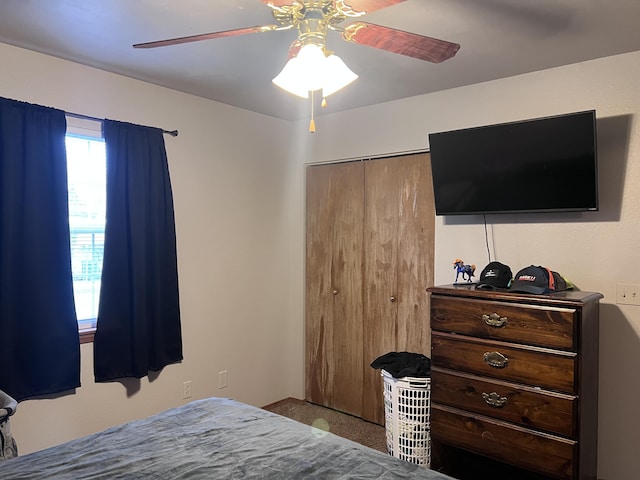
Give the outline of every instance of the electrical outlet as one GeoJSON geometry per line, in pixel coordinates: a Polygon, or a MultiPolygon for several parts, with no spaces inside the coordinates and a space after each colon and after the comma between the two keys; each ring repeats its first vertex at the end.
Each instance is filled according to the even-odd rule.
{"type": "Polygon", "coordinates": [[[190,379],[189,381],[185,381],[183,384],[183,399],[187,399],[192,397],[192,382],[190,379]]]}
{"type": "Polygon", "coordinates": [[[219,374],[219,389],[227,388],[228,386],[228,372],[227,370],[223,370],[218,372],[219,374]]]}
{"type": "Polygon", "coordinates": [[[617,284],[616,289],[616,303],[619,304],[632,305],[636,305],[640,306],[640,285],[626,284],[617,284]]]}

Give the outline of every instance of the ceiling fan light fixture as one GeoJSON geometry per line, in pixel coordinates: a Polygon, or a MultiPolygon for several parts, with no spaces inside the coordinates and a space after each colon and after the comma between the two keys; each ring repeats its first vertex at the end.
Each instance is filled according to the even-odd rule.
{"type": "Polygon", "coordinates": [[[343,88],[354,81],[358,76],[348,68],[344,62],[334,54],[325,57],[323,46],[313,43],[308,43],[302,47],[296,56],[290,59],[280,73],[273,79],[273,83],[286,91],[303,98],[308,98],[310,91],[322,90],[325,97],[343,88]]]}

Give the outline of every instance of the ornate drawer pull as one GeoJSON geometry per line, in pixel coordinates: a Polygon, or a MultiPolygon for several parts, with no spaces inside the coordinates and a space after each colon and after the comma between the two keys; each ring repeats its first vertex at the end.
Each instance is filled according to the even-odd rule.
{"type": "Polygon", "coordinates": [[[508,318],[500,316],[496,312],[491,314],[482,314],[482,318],[485,324],[492,327],[500,328],[505,326],[508,322],[508,318]]]}
{"type": "Polygon", "coordinates": [[[483,361],[490,366],[496,368],[503,368],[507,366],[509,361],[507,357],[500,353],[496,351],[492,352],[488,352],[484,353],[483,357],[483,361]]]}
{"type": "Polygon", "coordinates": [[[489,405],[493,407],[500,408],[504,407],[507,403],[507,397],[501,396],[495,392],[488,393],[484,392],[483,391],[482,396],[485,402],[489,405]]]}

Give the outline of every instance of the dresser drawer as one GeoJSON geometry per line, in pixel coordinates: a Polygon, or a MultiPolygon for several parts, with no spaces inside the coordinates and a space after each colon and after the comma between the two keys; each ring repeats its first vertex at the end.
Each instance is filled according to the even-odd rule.
{"type": "Polygon", "coordinates": [[[574,458],[577,458],[577,442],[559,437],[516,426],[480,415],[470,415],[460,410],[432,403],[431,420],[431,437],[435,440],[493,458],[512,465],[559,479],[573,479],[574,458]]]}
{"type": "Polygon", "coordinates": [[[568,350],[576,350],[576,336],[577,314],[576,309],[547,306],[538,306],[523,304],[463,298],[454,298],[445,296],[431,295],[431,327],[435,330],[460,333],[472,336],[495,339],[568,350]]]}
{"type": "Polygon", "coordinates": [[[575,377],[576,371],[576,353],[565,352],[489,340],[481,340],[470,337],[433,331],[432,336],[431,360],[434,367],[456,370],[494,378],[567,393],[576,393],[575,377]]]}
{"type": "Polygon", "coordinates": [[[575,426],[578,412],[578,401],[576,396],[557,393],[506,382],[491,381],[483,377],[445,370],[433,367],[431,375],[431,400],[436,403],[448,405],[521,425],[573,438],[577,434],[575,426]]]}

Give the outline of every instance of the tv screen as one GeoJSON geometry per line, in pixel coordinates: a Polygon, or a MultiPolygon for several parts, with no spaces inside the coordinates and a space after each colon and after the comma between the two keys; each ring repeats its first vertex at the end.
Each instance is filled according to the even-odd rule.
{"type": "Polygon", "coordinates": [[[596,110],[587,111],[535,119],[429,134],[436,215],[538,212],[594,211],[598,209],[596,131],[596,110]]]}

